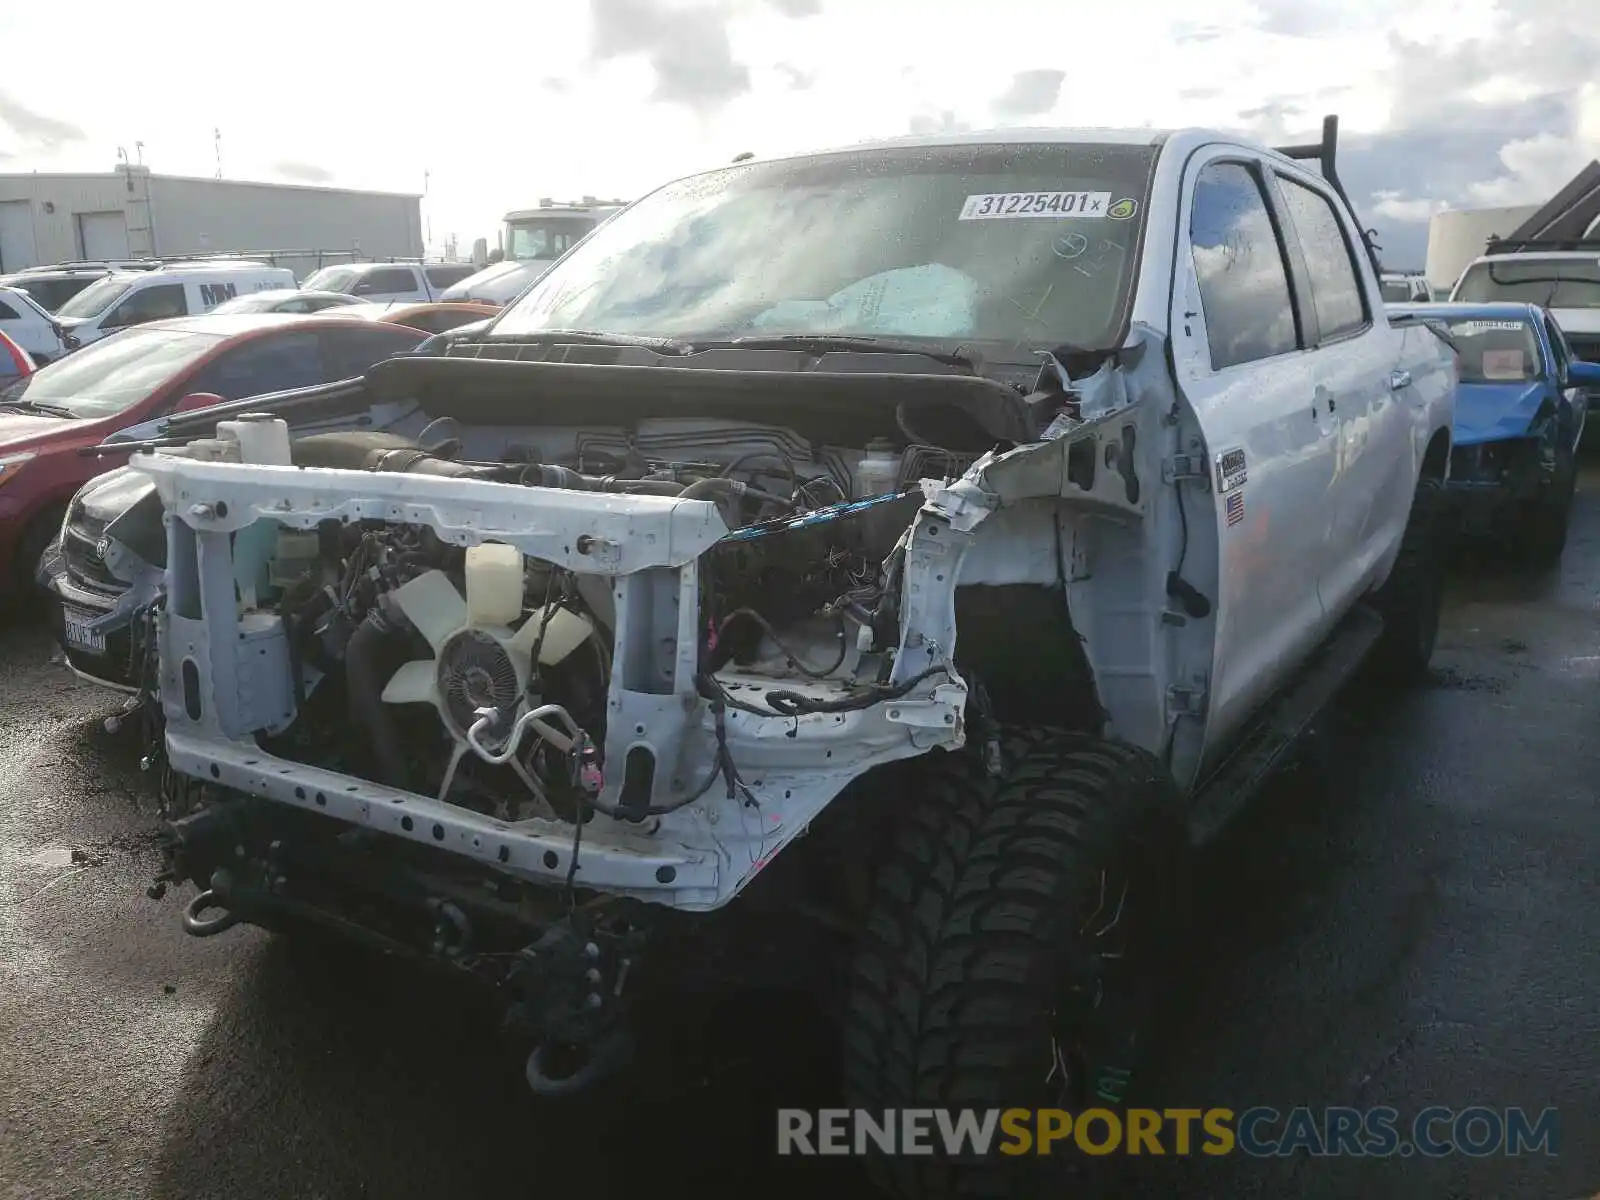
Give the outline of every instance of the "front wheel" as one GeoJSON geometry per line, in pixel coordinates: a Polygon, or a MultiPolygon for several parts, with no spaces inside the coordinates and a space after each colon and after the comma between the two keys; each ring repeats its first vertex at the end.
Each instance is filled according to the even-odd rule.
{"type": "Polygon", "coordinates": [[[1384,621],[1383,636],[1373,651],[1373,662],[1380,672],[1398,681],[1411,682],[1427,676],[1437,640],[1445,583],[1452,519],[1442,481],[1428,476],[1419,480],[1399,552],[1388,579],[1373,600],[1384,621]]]}
{"type": "Polygon", "coordinates": [[[1523,547],[1527,559],[1535,566],[1546,567],[1554,566],[1562,557],[1568,537],[1571,512],[1576,491],[1577,469],[1574,451],[1569,448],[1559,452],[1549,494],[1532,504],[1523,547]]]}
{"type": "MultiPolygon", "coordinates": [[[[845,1029],[843,1074],[849,1105],[874,1113],[903,1108],[1068,1108],[1121,1104],[1131,1078],[1146,1057],[1188,904],[1188,839],[1180,796],[1155,758],[1135,747],[1078,734],[1033,731],[1009,737],[1002,777],[990,777],[978,754],[933,752],[917,762],[912,807],[877,875],[867,925],[854,960],[845,1029]]],[[[1060,1145],[1053,1156],[1012,1159],[996,1154],[872,1159],[869,1166],[880,1185],[903,1197],[1059,1195],[1074,1155],[1060,1145]]]]}
{"type": "Polygon", "coordinates": [[[37,515],[27,526],[18,543],[15,558],[10,568],[13,578],[13,594],[20,609],[30,611],[41,607],[48,597],[43,576],[64,516],[64,507],[58,507],[37,515]]]}

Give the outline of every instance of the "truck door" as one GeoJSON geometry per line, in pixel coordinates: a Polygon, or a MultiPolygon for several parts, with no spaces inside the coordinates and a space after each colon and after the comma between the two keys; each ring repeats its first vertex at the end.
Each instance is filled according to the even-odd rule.
{"type": "Polygon", "coordinates": [[[1259,160],[1241,150],[1219,147],[1189,163],[1179,217],[1179,244],[1171,320],[1178,382],[1202,426],[1212,472],[1209,519],[1215,522],[1220,561],[1216,643],[1209,701],[1211,736],[1225,740],[1290,673],[1320,639],[1326,620],[1316,584],[1321,557],[1320,534],[1334,467],[1334,427],[1317,401],[1302,329],[1305,300],[1295,293],[1288,264],[1289,250],[1259,160]]]}
{"type": "Polygon", "coordinates": [[[1300,252],[1290,258],[1311,300],[1313,336],[1305,340],[1320,417],[1334,420],[1335,454],[1332,484],[1320,524],[1322,566],[1317,578],[1324,606],[1335,616],[1342,614],[1365,592],[1379,563],[1403,535],[1413,498],[1413,450],[1408,395],[1415,383],[1401,370],[1406,335],[1390,325],[1372,298],[1378,293],[1366,285],[1359,231],[1351,223],[1347,209],[1320,180],[1280,167],[1273,171],[1273,182],[1284,213],[1286,231],[1300,252]]]}

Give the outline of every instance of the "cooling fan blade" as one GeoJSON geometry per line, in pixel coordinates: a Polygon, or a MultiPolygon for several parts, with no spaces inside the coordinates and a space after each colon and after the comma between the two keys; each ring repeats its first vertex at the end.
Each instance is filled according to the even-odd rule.
{"type": "Polygon", "coordinates": [[[391,592],[393,602],[426,640],[436,656],[449,637],[468,623],[468,605],[445,573],[434,570],[425,572],[391,592]]]}
{"type": "Polygon", "coordinates": [[[506,646],[522,663],[531,663],[534,646],[538,642],[540,666],[554,666],[564,660],[594,634],[594,628],[588,618],[566,609],[556,609],[547,624],[544,619],[545,609],[535,609],[506,646]],[[542,642],[540,638],[540,626],[544,626],[542,642]]]}
{"type": "Polygon", "coordinates": [[[427,702],[437,704],[439,699],[436,682],[436,662],[432,660],[417,660],[403,664],[385,687],[381,697],[384,703],[398,704],[427,702]]]}

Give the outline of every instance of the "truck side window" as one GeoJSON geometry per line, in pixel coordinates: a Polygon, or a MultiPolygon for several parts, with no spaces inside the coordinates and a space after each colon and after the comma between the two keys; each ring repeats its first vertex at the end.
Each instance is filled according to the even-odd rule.
{"type": "Polygon", "coordinates": [[[418,285],[416,276],[409,267],[386,267],[371,271],[358,283],[352,289],[352,294],[361,295],[379,295],[417,290],[418,285]]]}
{"type": "Polygon", "coordinates": [[[102,328],[120,328],[147,322],[185,316],[189,312],[183,284],[164,284],[137,289],[119,304],[102,323],[102,328]]]}
{"type": "Polygon", "coordinates": [[[475,273],[477,269],[473,264],[434,266],[425,268],[425,274],[431,286],[442,289],[450,286],[475,273]]]}
{"type": "Polygon", "coordinates": [[[1298,339],[1284,254],[1257,175],[1243,164],[1224,162],[1205,166],[1197,177],[1190,224],[1192,251],[1214,371],[1296,350],[1298,339]]]}
{"type": "Polygon", "coordinates": [[[1301,246],[1322,338],[1327,340],[1357,331],[1366,325],[1368,316],[1351,247],[1332,204],[1324,195],[1281,174],[1279,180],[1284,201],[1301,246]]]}
{"type": "Polygon", "coordinates": [[[20,320],[20,315],[15,308],[14,308],[4,300],[0,300],[0,320],[20,320]]]}

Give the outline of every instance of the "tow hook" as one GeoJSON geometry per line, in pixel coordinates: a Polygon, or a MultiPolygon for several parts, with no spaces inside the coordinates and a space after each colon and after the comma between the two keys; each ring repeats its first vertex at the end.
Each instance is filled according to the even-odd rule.
{"type": "Polygon", "coordinates": [[[634,1049],[633,1035],[627,1027],[619,1025],[593,1041],[580,1045],[552,1040],[541,1042],[528,1057],[525,1072],[530,1089],[537,1095],[549,1098],[565,1097],[579,1093],[624,1070],[632,1061],[634,1049]]]}
{"type": "Polygon", "coordinates": [[[210,886],[194,898],[185,908],[182,919],[184,931],[194,937],[215,936],[237,925],[240,919],[236,911],[227,904],[227,898],[232,889],[232,875],[225,869],[219,869],[211,877],[210,886]],[[208,917],[204,915],[209,912],[218,914],[208,917]]]}
{"type": "Polygon", "coordinates": [[[622,998],[632,960],[628,945],[613,946],[608,954],[588,931],[576,928],[570,921],[547,928],[538,940],[520,953],[510,981],[519,997],[510,1021],[534,1034],[539,1041],[526,1062],[525,1073],[529,1086],[537,1095],[554,1098],[572,1096],[625,1069],[633,1060],[634,1042],[622,998]]]}
{"type": "Polygon", "coordinates": [[[196,937],[207,937],[222,933],[238,923],[239,918],[232,909],[226,908],[213,890],[208,889],[194,898],[184,910],[182,921],[185,932],[196,937]],[[203,914],[214,909],[218,915],[207,918],[203,914]]]}

